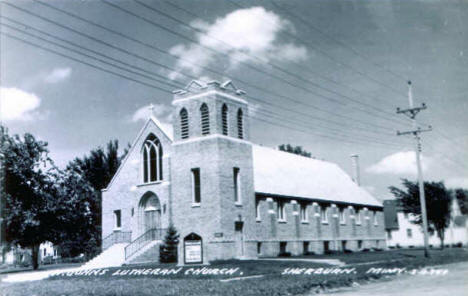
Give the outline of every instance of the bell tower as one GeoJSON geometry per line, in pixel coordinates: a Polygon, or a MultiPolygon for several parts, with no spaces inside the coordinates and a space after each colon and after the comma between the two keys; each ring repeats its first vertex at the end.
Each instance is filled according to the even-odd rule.
{"type": "MultiPolygon", "coordinates": [[[[256,243],[252,241],[254,236],[253,229],[255,225],[255,197],[253,181],[253,168],[252,147],[249,141],[248,103],[244,96],[244,92],[236,88],[232,81],[221,83],[214,81],[205,84],[197,81],[191,81],[184,90],[175,90],[173,103],[174,111],[174,131],[173,154],[171,158],[171,171],[172,205],[174,225],[179,230],[181,243],[187,237],[193,234],[201,237],[203,252],[203,263],[222,258],[251,258],[256,256],[256,243]]],[[[186,260],[184,245],[180,243],[179,252],[179,262],[186,260]]]]}

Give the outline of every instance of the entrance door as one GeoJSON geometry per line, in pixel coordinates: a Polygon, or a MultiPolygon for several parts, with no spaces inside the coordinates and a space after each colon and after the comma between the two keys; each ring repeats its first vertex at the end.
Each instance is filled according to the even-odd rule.
{"type": "Polygon", "coordinates": [[[154,229],[159,227],[159,211],[154,209],[150,209],[152,210],[145,210],[144,214],[145,218],[145,232],[149,230],[154,229]]]}
{"type": "Polygon", "coordinates": [[[235,224],[235,242],[236,252],[237,258],[240,258],[244,256],[244,245],[243,226],[243,222],[241,221],[236,221],[235,224]]]}

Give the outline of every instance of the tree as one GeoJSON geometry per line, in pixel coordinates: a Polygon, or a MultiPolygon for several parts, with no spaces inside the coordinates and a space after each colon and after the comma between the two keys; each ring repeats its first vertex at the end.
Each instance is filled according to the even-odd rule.
{"type": "MultiPolygon", "coordinates": [[[[450,213],[451,195],[449,190],[447,190],[443,182],[424,182],[424,186],[426,201],[428,227],[428,231],[432,233],[436,232],[441,242],[441,248],[444,248],[444,237],[445,229],[449,226],[450,220],[450,213]]],[[[415,217],[413,223],[420,225],[422,225],[422,220],[421,209],[419,199],[419,191],[417,182],[412,182],[406,179],[402,179],[402,184],[405,190],[403,190],[393,186],[389,187],[390,191],[397,199],[399,204],[405,213],[412,213],[415,217]]]]}
{"type": "Polygon", "coordinates": [[[301,146],[296,146],[294,147],[289,144],[283,144],[278,146],[279,150],[295,154],[310,158],[312,157],[311,153],[304,150],[303,149],[301,146]]]}
{"type": "Polygon", "coordinates": [[[160,247],[160,262],[163,263],[168,263],[177,262],[177,248],[179,241],[179,235],[177,232],[176,228],[171,224],[168,228],[164,240],[163,244],[160,247]]]}
{"type": "Polygon", "coordinates": [[[60,246],[63,252],[71,256],[75,256],[81,253],[85,253],[89,258],[95,255],[100,251],[101,239],[101,190],[107,187],[109,183],[118,169],[123,159],[128,152],[129,148],[125,149],[122,155],[118,156],[118,150],[119,146],[117,140],[109,141],[105,150],[100,147],[91,150],[90,154],[80,158],[76,158],[68,164],[63,177],[66,181],[63,190],[69,197],[70,203],[74,203],[76,208],[81,210],[74,215],[70,216],[69,225],[73,231],[70,231],[64,236],[60,246]]]}
{"type": "Polygon", "coordinates": [[[1,127],[2,144],[0,158],[4,167],[5,201],[4,221],[6,230],[5,237],[7,243],[31,249],[33,269],[38,269],[39,245],[44,242],[53,239],[55,234],[51,231],[56,223],[56,206],[55,197],[56,189],[53,176],[55,167],[52,161],[48,156],[48,150],[46,142],[36,140],[33,135],[26,133],[22,139],[18,135],[9,136],[4,127],[1,127]]]}
{"type": "Polygon", "coordinates": [[[468,215],[468,190],[460,188],[454,190],[455,197],[460,209],[461,214],[464,215],[468,215]]]}

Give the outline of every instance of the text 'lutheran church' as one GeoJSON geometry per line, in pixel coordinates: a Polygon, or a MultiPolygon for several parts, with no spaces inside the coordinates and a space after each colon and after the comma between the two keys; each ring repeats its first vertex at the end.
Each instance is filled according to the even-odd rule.
{"type": "Polygon", "coordinates": [[[102,222],[103,252],[96,261],[112,257],[115,265],[126,263],[154,262],[159,260],[159,247],[171,222],[180,235],[178,254],[178,264],[205,263],[215,260],[269,257],[288,252],[295,256],[310,252],[319,254],[329,251],[359,250],[385,247],[384,217],[382,204],[357,184],[336,164],[259,146],[252,143],[249,136],[248,105],[243,91],[238,90],[231,81],[221,84],[215,81],[205,84],[193,80],[185,89],[174,92],[173,108],[174,116],[174,137],[166,132],[156,118],[151,117],[141,130],[113,179],[102,195],[102,222]]]}

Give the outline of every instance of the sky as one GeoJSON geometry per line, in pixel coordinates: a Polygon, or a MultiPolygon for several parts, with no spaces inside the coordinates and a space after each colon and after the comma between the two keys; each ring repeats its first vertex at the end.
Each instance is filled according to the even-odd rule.
{"type": "Polygon", "coordinates": [[[387,187],[401,185],[400,178],[416,179],[414,140],[411,136],[397,136],[395,132],[413,130],[412,122],[403,115],[396,113],[396,108],[408,108],[408,80],[412,81],[414,106],[425,103],[428,107],[417,115],[417,121],[424,130],[430,124],[434,130],[422,133],[422,158],[424,178],[431,181],[444,181],[448,188],[468,187],[468,17],[468,1],[378,1],[356,0],[341,1],[319,0],[212,1],[84,0],[80,1],[62,0],[9,0],[1,2],[0,71],[0,113],[2,122],[12,134],[30,133],[49,143],[50,155],[60,167],[113,139],[118,139],[121,147],[133,141],[149,115],[149,105],[154,104],[154,114],[167,130],[172,128],[172,90],[184,88],[192,79],[230,81],[245,92],[250,105],[249,117],[252,143],[273,147],[286,143],[301,146],[315,157],[336,163],[351,175],[353,170],[350,155],[359,154],[362,186],[379,199],[392,198],[387,187]]]}

